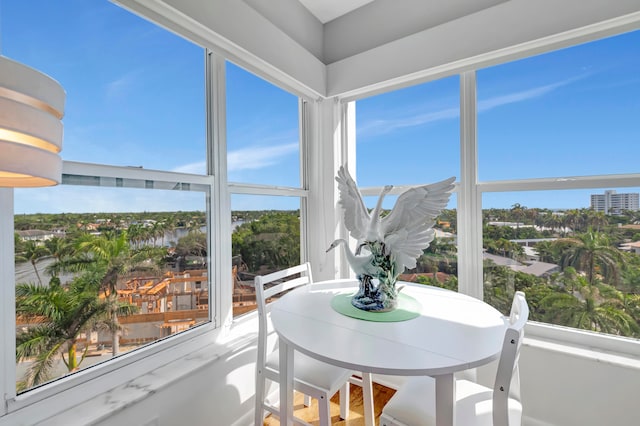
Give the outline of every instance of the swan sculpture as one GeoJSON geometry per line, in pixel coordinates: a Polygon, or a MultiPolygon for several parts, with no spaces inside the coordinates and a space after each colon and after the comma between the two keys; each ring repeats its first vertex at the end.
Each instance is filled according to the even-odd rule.
{"type": "Polygon", "coordinates": [[[375,287],[372,282],[373,278],[378,276],[380,272],[380,267],[373,262],[374,255],[372,254],[363,255],[355,254],[350,249],[347,241],[343,239],[335,239],[326,251],[327,253],[341,244],[344,245],[346,258],[350,266],[360,283],[359,297],[366,297],[371,298],[375,297],[374,293],[375,287]]]}
{"type": "Polygon", "coordinates": [[[366,275],[373,276],[378,273],[378,268],[373,265],[372,262],[373,254],[363,255],[355,255],[350,249],[346,240],[342,239],[336,239],[325,252],[329,252],[341,244],[345,245],[345,252],[347,260],[351,268],[357,276],[361,276],[366,275]]]}
{"type": "MultiPolygon", "coordinates": [[[[432,227],[435,223],[435,219],[446,206],[454,186],[455,176],[442,181],[409,189],[400,195],[390,213],[386,217],[381,216],[383,199],[393,188],[392,184],[385,186],[380,193],[376,206],[371,212],[366,208],[361,193],[346,167],[342,166],[339,170],[336,179],[340,193],[338,203],[342,207],[344,223],[351,236],[359,241],[355,255],[346,249],[347,259],[361,283],[360,295],[365,292],[363,278],[371,276],[379,280],[375,303],[368,300],[358,301],[353,299],[352,304],[360,309],[382,311],[394,309],[396,296],[395,283],[397,276],[407,268],[414,268],[417,260],[436,235],[432,227]],[[371,255],[358,256],[363,248],[367,249],[371,255]],[[363,265],[368,260],[372,265],[363,265]]],[[[341,243],[337,240],[332,244],[332,248],[341,243]]],[[[342,240],[347,248],[346,241],[342,240]]]]}

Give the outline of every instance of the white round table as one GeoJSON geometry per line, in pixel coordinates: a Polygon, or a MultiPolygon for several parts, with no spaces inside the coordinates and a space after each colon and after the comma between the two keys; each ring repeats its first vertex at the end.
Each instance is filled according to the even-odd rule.
{"type": "MultiPolygon", "coordinates": [[[[293,413],[293,383],[292,370],[294,350],[331,364],[362,372],[368,377],[372,373],[409,376],[418,375],[433,376],[436,380],[436,417],[438,425],[453,425],[455,382],[453,376],[455,372],[480,366],[498,358],[508,320],[498,311],[484,302],[466,295],[430,286],[407,283],[397,283],[405,286],[402,291],[416,299],[421,305],[420,315],[414,319],[396,322],[378,322],[355,319],[336,312],[331,306],[331,300],[337,293],[356,292],[357,284],[356,280],[335,280],[316,283],[290,292],[271,305],[272,324],[280,339],[280,376],[281,424],[290,425],[293,413]]],[[[373,424],[373,407],[365,407],[365,424],[373,424]]]]}

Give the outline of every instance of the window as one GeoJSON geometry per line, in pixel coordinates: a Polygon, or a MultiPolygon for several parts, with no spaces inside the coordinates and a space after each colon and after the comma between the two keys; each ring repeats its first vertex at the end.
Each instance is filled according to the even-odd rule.
{"type": "MultiPolygon", "coordinates": [[[[363,193],[366,206],[370,210],[374,208],[383,185],[421,185],[434,183],[459,174],[460,136],[459,78],[455,76],[360,100],[356,104],[356,163],[357,183],[363,193]]],[[[446,210],[439,216],[435,225],[436,236],[422,255],[417,260],[416,268],[405,271],[398,279],[457,289],[457,233],[456,195],[452,194],[446,210]]],[[[386,195],[382,207],[387,213],[394,207],[398,194],[407,189],[402,189],[399,193],[386,195]]]]}
{"type": "MultiPolygon", "coordinates": [[[[531,310],[530,320],[630,337],[638,337],[638,277],[640,262],[638,246],[639,228],[635,223],[639,213],[637,209],[618,214],[609,215],[588,207],[590,195],[601,191],[594,190],[536,191],[529,193],[485,193],[483,199],[484,299],[504,312],[508,312],[514,291],[525,291],[531,310]],[[536,207],[543,204],[531,204],[527,206],[517,201],[533,203],[537,200],[549,202],[555,199],[575,208],[554,208],[536,207]]],[[[638,193],[640,187],[623,189],[627,193],[638,193]]]]}
{"type": "Polygon", "coordinates": [[[209,186],[195,182],[171,182],[148,179],[116,178],[65,174],[62,186],[48,188],[15,190],[15,224],[17,359],[17,391],[25,390],[206,322],[210,320],[207,207],[209,186]],[[36,345],[46,336],[46,345],[36,345]]]}
{"type": "Polygon", "coordinates": [[[640,132],[635,118],[640,110],[640,82],[636,77],[640,69],[639,31],[618,36],[478,71],[478,142],[480,186],[482,190],[484,277],[484,299],[504,311],[508,311],[513,291],[524,290],[530,303],[532,320],[627,337],[640,338],[640,301],[637,280],[640,257],[636,249],[639,187],[634,160],[640,153],[637,142],[640,132]]]}
{"type": "Polygon", "coordinates": [[[227,156],[228,178],[230,182],[235,182],[295,187],[300,187],[300,158],[299,101],[297,97],[255,76],[227,61],[226,73],[227,91],[227,156]]]}
{"type": "Polygon", "coordinates": [[[233,195],[232,200],[232,247],[233,263],[232,272],[234,285],[233,292],[233,314],[237,316],[256,309],[256,296],[254,286],[255,275],[263,275],[301,263],[301,238],[300,199],[296,197],[284,197],[249,195],[233,195]]]}
{"type": "MultiPolygon", "coordinates": [[[[2,275],[3,281],[15,283],[17,305],[9,308],[18,325],[4,341],[16,340],[17,356],[9,349],[0,358],[7,374],[1,375],[8,411],[86,379],[75,377],[36,393],[28,392],[18,402],[14,395],[122,354],[194,328],[205,329],[216,326],[216,316],[210,255],[213,177],[207,175],[206,103],[204,53],[203,49],[108,2],[36,1],[2,4],[3,54],[46,73],[60,82],[68,94],[64,120],[63,185],[47,188],[16,189],[11,200],[0,205],[0,216],[13,216],[15,277],[2,275]],[[49,335],[46,345],[32,345],[38,336],[49,335]]],[[[152,350],[169,346],[159,342],[152,350]]]]}
{"type": "Polygon", "coordinates": [[[459,176],[459,78],[455,76],[356,101],[356,151],[357,170],[354,178],[360,187],[391,185],[415,185],[435,182],[453,176],[459,176]]]}
{"type": "Polygon", "coordinates": [[[107,1],[90,2],[31,0],[27,2],[4,2],[2,12],[3,54],[46,73],[61,83],[67,94],[64,122],[63,158],[68,161],[78,161],[179,172],[205,174],[206,168],[203,159],[206,153],[205,124],[204,55],[203,49],[107,1]]]}
{"type": "Polygon", "coordinates": [[[301,160],[301,128],[300,99],[227,61],[226,72],[227,162],[231,201],[233,304],[233,315],[238,316],[257,309],[253,284],[254,277],[259,274],[265,274],[298,264],[306,257],[303,244],[304,236],[305,210],[307,191],[302,188],[307,184],[302,177],[304,172],[301,160]]]}
{"type": "Polygon", "coordinates": [[[630,173],[637,173],[636,155],[639,149],[640,128],[634,118],[640,114],[640,85],[636,77],[640,72],[640,30],[614,37],[480,70],[477,74],[478,109],[478,136],[479,178],[485,180],[562,177],[630,173]],[[603,157],[603,146],[608,155],[603,157]]]}

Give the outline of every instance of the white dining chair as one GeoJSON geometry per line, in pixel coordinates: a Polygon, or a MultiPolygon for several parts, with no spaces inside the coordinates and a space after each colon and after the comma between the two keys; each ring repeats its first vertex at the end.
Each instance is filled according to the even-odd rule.
{"type": "MultiPolygon", "coordinates": [[[[265,410],[279,416],[279,408],[270,403],[265,395],[267,380],[278,383],[279,379],[279,356],[276,342],[274,351],[267,350],[277,341],[268,337],[277,337],[271,328],[268,316],[270,306],[267,302],[271,299],[287,291],[306,285],[311,285],[313,279],[309,262],[262,276],[256,276],[254,281],[258,308],[259,324],[258,353],[256,371],[256,391],[255,426],[262,425],[265,417],[265,410]]],[[[317,399],[319,410],[320,426],[327,426],[331,425],[330,404],[330,399],[339,389],[340,393],[340,418],[346,419],[349,412],[349,384],[352,375],[351,371],[322,362],[298,352],[294,355],[294,390],[300,392],[305,395],[305,406],[309,405],[310,401],[309,397],[317,399]]]]}
{"type": "MultiPolygon", "coordinates": [[[[493,425],[498,426],[515,426],[521,424],[522,406],[520,402],[518,360],[526,323],[529,315],[529,309],[523,292],[516,292],[512,304],[508,327],[505,333],[493,389],[468,380],[455,380],[455,424],[459,426],[493,425]]],[[[435,380],[430,377],[409,377],[384,407],[380,419],[380,426],[430,426],[436,424],[435,400],[435,380]]]]}

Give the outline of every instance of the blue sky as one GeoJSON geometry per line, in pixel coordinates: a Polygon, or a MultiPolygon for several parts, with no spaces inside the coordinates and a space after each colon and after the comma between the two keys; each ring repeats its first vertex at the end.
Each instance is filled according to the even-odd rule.
{"type": "MultiPolygon", "coordinates": [[[[0,8],[1,54],[38,69],[58,80],[67,91],[63,159],[194,173],[205,172],[204,50],[106,1],[66,0],[62,1],[28,0],[2,2],[0,8]]],[[[493,180],[628,173],[637,173],[640,152],[640,31],[478,71],[478,144],[480,180],[493,180]]],[[[357,101],[357,182],[362,186],[429,183],[459,174],[459,77],[449,78],[357,101]]],[[[297,98],[230,64],[227,68],[227,120],[230,181],[291,186],[299,186],[297,98]]],[[[169,191],[149,191],[61,186],[53,188],[16,190],[16,212],[147,211],[204,208],[204,194],[169,191]]],[[[488,195],[483,199],[486,207],[509,207],[516,202],[530,207],[566,208],[589,207],[589,193],[602,193],[604,189],[488,195]]],[[[274,197],[233,196],[233,209],[298,207],[297,201],[274,197]]],[[[618,188],[618,192],[639,192],[638,188],[618,188]]]]}

